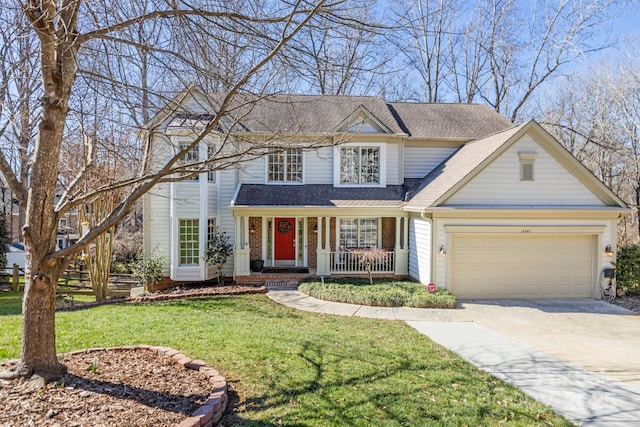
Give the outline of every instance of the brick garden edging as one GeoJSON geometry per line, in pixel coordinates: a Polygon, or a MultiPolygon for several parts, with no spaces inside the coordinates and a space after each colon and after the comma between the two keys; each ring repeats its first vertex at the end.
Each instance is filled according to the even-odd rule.
{"type": "Polygon", "coordinates": [[[194,360],[174,349],[168,347],[144,345],[133,345],[129,346],[102,348],[92,348],[83,350],[79,350],[67,353],[59,356],[93,353],[91,352],[140,350],[154,352],[158,354],[167,356],[174,360],[177,364],[187,369],[196,370],[204,374],[212,384],[212,391],[205,403],[198,408],[193,414],[178,424],[176,427],[211,427],[220,421],[226,409],[228,400],[226,379],[216,370],[201,360],[194,360]]]}

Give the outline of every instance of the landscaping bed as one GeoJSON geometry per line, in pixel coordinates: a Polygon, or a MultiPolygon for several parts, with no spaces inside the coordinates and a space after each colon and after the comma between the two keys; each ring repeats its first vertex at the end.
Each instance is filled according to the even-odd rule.
{"type": "Polygon", "coordinates": [[[338,302],[372,306],[393,307],[402,306],[422,308],[456,308],[456,298],[444,290],[440,289],[433,293],[429,292],[423,284],[409,281],[402,281],[394,279],[375,279],[373,286],[365,279],[351,279],[311,280],[305,281],[299,285],[298,290],[312,297],[324,300],[338,302]]]}
{"type": "Polygon", "coordinates": [[[38,388],[25,380],[0,381],[0,400],[3,404],[3,410],[0,416],[0,425],[15,426],[113,426],[136,425],[175,426],[187,418],[209,399],[213,386],[208,375],[197,370],[186,369],[170,357],[149,350],[132,348],[81,352],[65,355],[62,360],[69,370],[60,380],[38,388]]]}

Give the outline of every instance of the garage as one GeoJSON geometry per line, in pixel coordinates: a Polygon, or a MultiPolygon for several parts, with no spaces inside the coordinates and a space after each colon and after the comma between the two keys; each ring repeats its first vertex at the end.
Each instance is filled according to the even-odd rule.
{"type": "Polygon", "coordinates": [[[459,298],[587,298],[593,296],[594,271],[596,235],[570,234],[565,235],[551,234],[451,234],[451,247],[448,252],[452,293],[459,298]]]}

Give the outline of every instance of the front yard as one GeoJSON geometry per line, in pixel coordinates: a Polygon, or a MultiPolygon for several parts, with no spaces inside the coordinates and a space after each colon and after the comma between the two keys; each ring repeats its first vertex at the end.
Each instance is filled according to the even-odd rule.
{"type": "MultiPolygon", "coordinates": [[[[532,400],[514,388],[481,372],[455,355],[441,348],[402,322],[305,313],[275,304],[263,295],[246,295],[181,300],[166,303],[113,305],[57,314],[57,339],[59,352],[92,347],[125,345],[138,343],[164,345],[178,349],[192,357],[203,359],[226,376],[233,393],[237,393],[234,412],[223,419],[224,425],[494,425],[506,423],[510,425],[572,425],[548,408],[532,400]]],[[[0,294],[0,360],[19,356],[20,342],[19,296],[13,294],[0,294]]]]}

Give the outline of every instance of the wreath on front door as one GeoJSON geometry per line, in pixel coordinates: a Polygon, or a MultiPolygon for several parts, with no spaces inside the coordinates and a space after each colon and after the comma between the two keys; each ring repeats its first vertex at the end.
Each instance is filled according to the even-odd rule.
{"type": "Polygon", "coordinates": [[[286,234],[290,232],[292,227],[290,222],[287,220],[280,220],[278,223],[278,231],[282,234],[286,234]]]}

